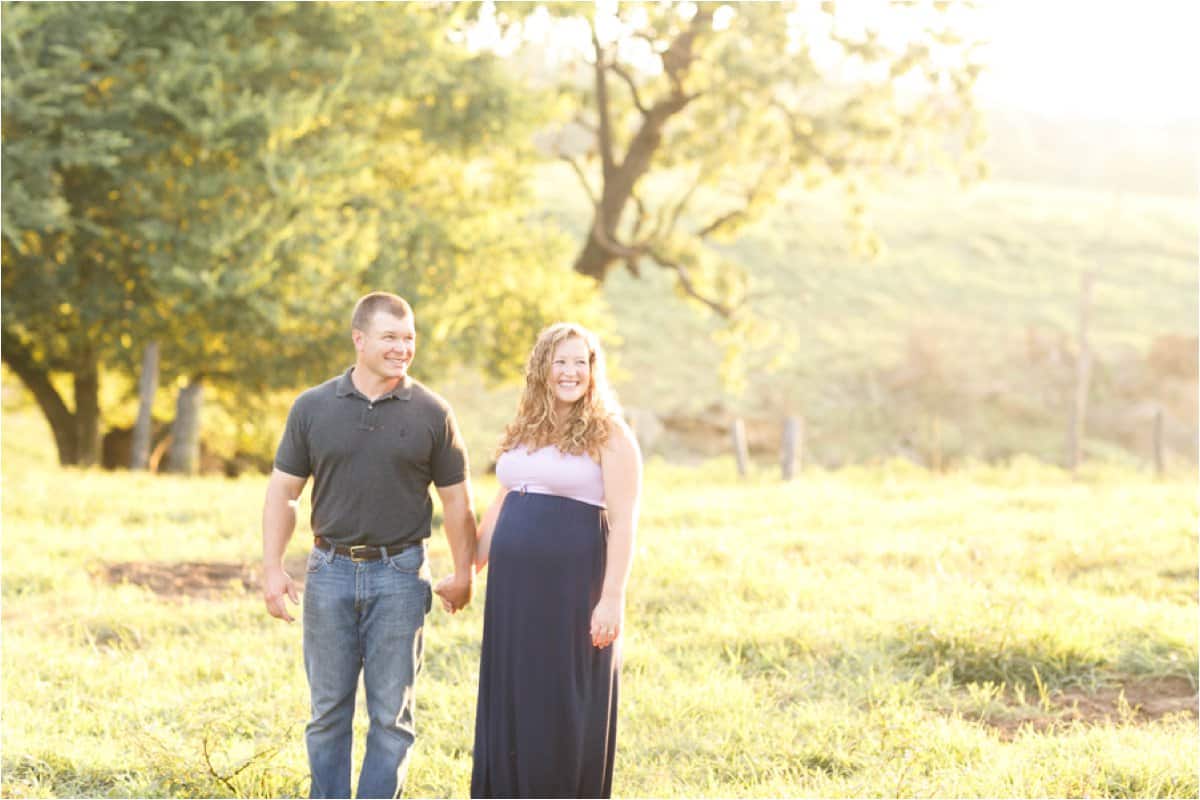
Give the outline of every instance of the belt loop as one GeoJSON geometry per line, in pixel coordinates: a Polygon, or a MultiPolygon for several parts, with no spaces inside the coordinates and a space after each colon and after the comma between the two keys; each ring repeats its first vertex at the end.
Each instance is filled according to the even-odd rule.
{"type": "Polygon", "coordinates": [[[381,555],[381,560],[387,561],[389,557],[387,549],[385,546],[379,546],[379,550],[381,555]]]}

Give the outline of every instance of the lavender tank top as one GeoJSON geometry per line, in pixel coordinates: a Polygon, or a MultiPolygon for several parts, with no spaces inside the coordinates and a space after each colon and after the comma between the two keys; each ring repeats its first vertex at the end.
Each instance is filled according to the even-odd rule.
{"type": "Polygon", "coordinates": [[[574,455],[564,453],[554,446],[550,445],[532,452],[520,445],[501,454],[496,463],[496,475],[501,485],[510,490],[562,496],[602,508],[606,507],[601,466],[586,454],[574,455]]]}

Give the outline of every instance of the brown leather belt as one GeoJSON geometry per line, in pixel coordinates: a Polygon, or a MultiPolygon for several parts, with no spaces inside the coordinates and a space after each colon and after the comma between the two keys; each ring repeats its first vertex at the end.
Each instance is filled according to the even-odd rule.
{"type": "Polygon", "coordinates": [[[389,548],[367,545],[357,545],[353,546],[335,545],[320,536],[315,536],[315,543],[316,547],[326,552],[330,552],[347,557],[356,562],[373,561],[379,560],[385,557],[393,557],[415,545],[399,545],[389,548]]]}

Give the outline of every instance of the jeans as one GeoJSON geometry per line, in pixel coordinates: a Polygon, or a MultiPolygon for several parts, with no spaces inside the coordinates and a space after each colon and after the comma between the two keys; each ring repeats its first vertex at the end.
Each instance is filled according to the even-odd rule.
{"type": "Polygon", "coordinates": [[[414,715],[414,681],[421,668],[423,621],[432,604],[432,590],[423,545],[412,546],[386,559],[359,562],[315,548],[309,555],[303,603],[303,643],[305,667],[311,694],[311,719],[304,730],[311,772],[311,797],[350,798],[352,726],[359,676],[362,672],[370,723],[358,786],[358,798],[396,798],[403,789],[409,752],[415,738],[414,715]]]}

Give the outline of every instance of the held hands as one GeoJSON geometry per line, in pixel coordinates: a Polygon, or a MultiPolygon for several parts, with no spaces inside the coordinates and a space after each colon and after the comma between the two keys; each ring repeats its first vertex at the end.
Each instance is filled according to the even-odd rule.
{"type": "Polygon", "coordinates": [[[263,595],[267,610],[272,616],[290,623],[295,621],[286,608],[285,597],[291,600],[294,605],[299,603],[298,592],[290,575],[279,567],[264,570],[263,595]]]}
{"type": "Polygon", "coordinates": [[[453,614],[467,606],[473,596],[474,570],[469,570],[463,575],[456,573],[442,578],[433,590],[441,599],[443,609],[449,613],[453,614]]]}
{"type": "Polygon", "coordinates": [[[623,624],[623,598],[614,598],[602,595],[591,616],[590,633],[593,645],[598,648],[608,647],[621,635],[623,624]]]}

